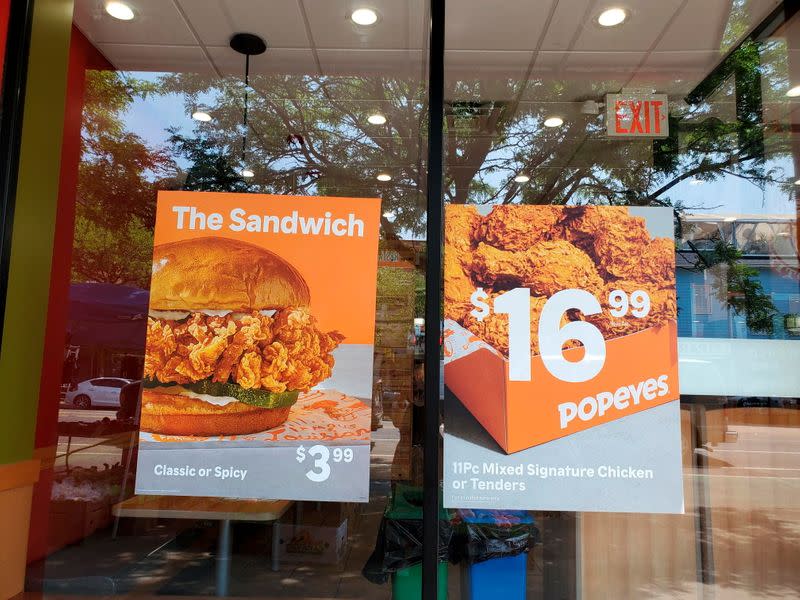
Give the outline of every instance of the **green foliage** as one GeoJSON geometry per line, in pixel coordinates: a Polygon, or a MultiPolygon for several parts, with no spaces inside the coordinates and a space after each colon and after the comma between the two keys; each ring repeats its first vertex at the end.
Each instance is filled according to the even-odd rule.
{"type": "Polygon", "coordinates": [[[171,128],[169,141],[174,152],[190,161],[191,165],[186,172],[182,189],[194,191],[239,192],[247,191],[247,184],[231,163],[230,154],[226,152],[213,141],[205,137],[188,137],[179,134],[176,129],[171,128]]]}
{"type": "Polygon", "coordinates": [[[414,303],[410,301],[416,286],[417,280],[419,276],[415,270],[390,267],[379,267],[378,272],[377,293],[379,297],[386,298],[409,298],[407,307],[410,313],[414,303]]]}
{"type": "Polygon", "coordinates": [[[151,227],[145,226],[138,217],[132,216],[121,226],[111,228],[86,214],[77,214],[75,229],[75,240],[72,259],[72,280],[78,282],[100,282],[147,287],[149,283],[152,258],[153,232],[151,227]]]}
{"type": "Polygon", "coordinates": [[[156,91],[152,83],[124,78],[116,71],[87,71],[81,142],[81,159],[78,179],[76,221],[72,265],[72,280],[126,284],[144,287],[148,286],[152,251],[152,233],[155,217],[156,190],[164,187],[158,177],[164,178],[172,172],[173,162],[164,150],[151,148],[138,136],[126,130],[123,115],[136,97],[143,97],[156,91]]]}

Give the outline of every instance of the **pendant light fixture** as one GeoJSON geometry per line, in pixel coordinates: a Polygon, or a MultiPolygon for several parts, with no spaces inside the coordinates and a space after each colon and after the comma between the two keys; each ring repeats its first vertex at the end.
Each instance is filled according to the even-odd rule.
{"type": "Polygon", "coordinates": [[[237,33],[230,40],[230,47],[236,52],[245,56],[245,63],[244,82],[245,86],[243,120],[243,127],[241,157],[241,163],[242,167],[239,174],[243,177],[248,178],[253,177],[255,173],[247,164],[246,159],[248,127],[248,102],[249,80],[250,57],[264,53],[267,48],[266,42],[258,35],[246,33],[237,33]]]}

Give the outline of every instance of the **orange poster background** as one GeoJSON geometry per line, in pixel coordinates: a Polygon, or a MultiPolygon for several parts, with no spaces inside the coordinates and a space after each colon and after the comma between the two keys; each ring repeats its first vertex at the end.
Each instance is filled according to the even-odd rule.
{"type": "Polygon", "coordinates": [[[339,330],[345,337],[344,344],[374,344],[375,305],[380,207],[380,198],[356,198],[289,196],[243,193],[159,191],[154,243],[158,245],[170,242],[205,237],[221,237],[249,243],[268,249],[285,259],[301,272],[310,289],[311,311],[322,331],[339,330]],[[346,218],[352,213],[364,222],[364,237],[357,237],[230,231],[230,210],[241,207],[247,214],[287,216],[296,210],[299,216],[317,218],[330,211],[334,218],[346,218]],[[205,214],[220,213],[224,220],[221,230],[203,230],[177,229],[177,214],[172,211],[173,206],[193,206],[205,214]]]}

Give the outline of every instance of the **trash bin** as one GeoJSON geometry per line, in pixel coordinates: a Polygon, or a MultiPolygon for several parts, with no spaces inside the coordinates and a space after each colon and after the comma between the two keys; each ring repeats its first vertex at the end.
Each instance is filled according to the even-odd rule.
{"type": "MultiPolygon", "coordinates": [[[[394,600],[415,600],[421,598],[423,539],[422,504],[423,489],[397,483],[386,509],[379,530],[375,550],[368,560],[363,570],[364,576],[374,583],[384,583],[391,578],[393,596],[394,600]]],[[[453,531],[452,524],[454,513],[440,508],[439,538],[438,597],[444,600],[447,595],[447,564],[453,531]]]]}
{"type": "Polygon", "coordinates": [[[459,527],[454,552],[462,563],[462,598],[469,600],[480,600],[498,598],[505,600],[526,600],[527,554],[532,542],[534,529],[532,517],[526,511],[475,510],[460,510],[458,514],[459,527]]]}

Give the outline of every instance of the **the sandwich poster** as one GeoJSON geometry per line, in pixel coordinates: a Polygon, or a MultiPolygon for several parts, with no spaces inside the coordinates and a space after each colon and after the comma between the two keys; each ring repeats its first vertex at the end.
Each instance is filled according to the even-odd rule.
{"type": "Polygon", "coordinates": [[[136,493],[149,494],[344,501],[368,500],[373,345],[380,200],[192,192],[159,192],[142,393],[136,493]]]}
{"type": "Polygon", "coordinates": [[[683,502],[676,324],[675,257],[671,208],[504,206],[484,210],[454,205],[447,207],[445,219],[445,274],[444,371],[446,384],[444,462],[445,507],[640,512],[683,512],[683,502]]]}

